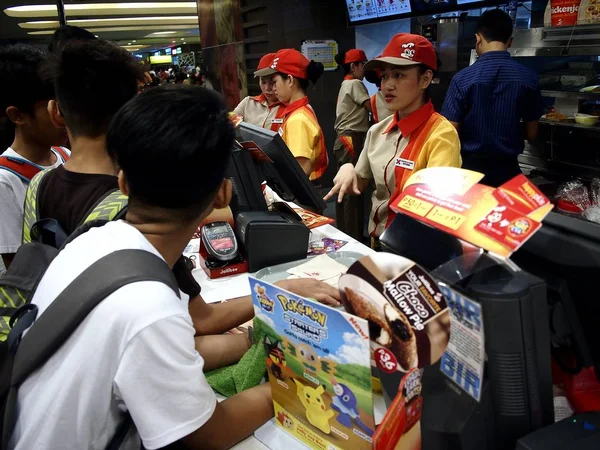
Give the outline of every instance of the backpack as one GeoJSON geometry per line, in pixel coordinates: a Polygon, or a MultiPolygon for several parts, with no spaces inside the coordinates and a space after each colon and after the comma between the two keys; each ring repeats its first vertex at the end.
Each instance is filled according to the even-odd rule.
{"type": "MultiPolygon", "coordinates": [[[[0,170],[4,170],[9,171],[28,183],[40,172],[44,170],[43,167],[22,158],[10,156],[0,156],[0,170]]],[[[60,147],[51,147],[62,159],[64,163],[69,159],[69,155],[60,147]]]]}
{"type": "MultiPolygon", "coordinates": [[[[119,190],[116,189],[108,192],[98,200],[94,206],[88,211],[80,225],[96,220],[104,220],[108,221],[117,220],[124,218],[128,201],[128,197],[119,190]]],[[[24,216],[22,240],[23,245],[32,241],[31,232],[35,224],[41,221],[41,216],[38,201],[38,195],[45,177],[52,169],[48,169],[38,173],[31,181],[28,187],[25,199],[24,208],[24,216]]],[[[64,240],[66,234],[55,220],[51,219],[42,219],[45,221],[54,221],[51,226],[55,229],[58,236],[57,241],[57,247],[61,246],[61,239],[64,240]]]]}
{"type": "MultiPolygon", "coordinates": [[[[11,330],[7,340],[0,343],[0,412],[2,413],[1,450],[6,450],[14,426],[16,402],[19,386],[51,357],[71,335],[92,310],[106,297],[121,287],[134,282],[143,281],[158,281],[167,285],[179,296],[179,290],[174,275],[166,263],[155,255],[143,250],[119,250],[101,258],[84,271],[69,285],[64,289],[38,319],[38,307],[28,301],[23,307],[19,308],[10,321],[11,330]],[[22,336],[28,328],[28,333],[22,336]]],[[[12,264],[19,263],[18,256],[32,257],[36,255],[50,262],[59,250],[49,246],[35,242],[21,246],[9,268],[10,276],[17,276],[12,264]]],[[[107,446],[107,450],[117,450],[125,439],[133,423],[129,416],[119,427],[107,446]]],[[[41,273],[30,273],[28,277],[31,284],[36,286],[45,271],[45,267],[41,273]]],[[[18,272],[23,276],[26,269],[18,265],[18,272]]],[[[73,233],[79,235],[91,227],[86,224],[84,231],[73,233]]],[[[44,264],[39,263],[34,270],[39,271],[44,264]]]]}

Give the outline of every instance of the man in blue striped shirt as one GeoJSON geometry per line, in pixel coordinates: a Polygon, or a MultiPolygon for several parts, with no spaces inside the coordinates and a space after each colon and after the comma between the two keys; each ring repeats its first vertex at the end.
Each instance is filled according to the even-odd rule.
{"type": "Polygon", "coordinates": [[[498,186],[521,173],[518,162],[518,155],[524,151],[524,139],[533,140],[537,136],[539,119],[543,111],[538,75],[512,59],[507,51],[512,42],[513,23],[507,13],[500,10],[490,10],[481,15],[476,32],[476,50],[479,57],[474,64],[455,75],[451,83],[444,102],[442,113],[458,130],[462,147],[463,168],[479,171],[486,175],[482,182],[487,185],[498,186]]]}

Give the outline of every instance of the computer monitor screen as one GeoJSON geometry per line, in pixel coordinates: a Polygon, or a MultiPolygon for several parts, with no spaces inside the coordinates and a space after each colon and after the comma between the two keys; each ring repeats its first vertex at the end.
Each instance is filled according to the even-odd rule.
{"type": "MultiPolygon", "coordinates": [[[[598,301],[597,284],[600,279],[600,225],[555,213],[550,213],[544,221],[541,229],[525,243],[523,247],[510,258],[524,270],[546,281],[548,288],[547,294],[550,306],[554,345],[566,346],[575,353],[577,360],[574,367],[566,367],[571,371],[584,367],[595,367],[596,376],[600,379],[600,340],[597,336],[597,331],[600,325],[600,301],[598,301]],[[558,329],[556,324],[563,323],[565,318],[571,330],[558,329]]],[[[561,365],[567,363],[555,357],[555,361],[561,365]]]]}
{"type": "Polygon", "coordinates": [[[231,208],[235,217],[239,212],[254,211],[267,211],[267,206],[261,188],[261,180],[251,155],[248,151],[240,147],[234,149],[227,173],[227,177],[231,180],[233,189],[231,208]]]}
{"type": "Polygon", "coordinates": [[[243,122],[239,125],[239,135],[243,141],[252,141],[272,160],[272,164],[268,162],[260,162],[256,163],[270,187],[274,190],[286,201],[292,201],[308,209],[321,213],[326,206],[321,194],[313,185],[279,134],[269,130],[243,122]]]}

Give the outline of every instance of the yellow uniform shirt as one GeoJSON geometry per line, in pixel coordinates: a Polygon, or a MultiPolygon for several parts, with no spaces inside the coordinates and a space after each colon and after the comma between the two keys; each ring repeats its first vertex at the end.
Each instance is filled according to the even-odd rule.
{"type": "Polygon", "coordinates": [[[370,98],[373,118],[374,123],[378,123],[382,121],[393,114],[393,111],[388,110],[384,95],[380,90],[370,98]]]}
{"type": "Polygon", "coordinates": [[[359,79],[345,79],[342,83],[338,96],[336,111],[336,120],[334,126],[337,135],[342,137],[345,133],[356,132],[367,132],[370,126],[369,116],[368,112],[364,106],[364,103],[369,101],[369,97],[367,89],[359,79]]]}
{"type": "Polygon", "coordinates": [[[234,110],[234,113],[242,116],[244,121],[251,124],[276,131],[279,127],[282,121],[279,117],[280,110],[283,110],[282,105],[279,103],[269,106],[265,96],[262,93],[260,96],[252,97],[249,96],[243,99],[234,110]]]}
{"type": "Polygon", "coordinates": [[[372,195],[372,208],[369,224],[369,231],[372,237],[379,237],[391,222],[394,214],[389,207],[402,191],[404,184],[410,175],[424,168],[440,166],[460,167],[462,163],[460,155],[460,141],[456,130],[449,121],[435,112],[431,103],[428,103],[402,120],[393,115],[372,127],[367,134],[365,145],[355,168],[358,175],[364,179],[373,179],[375,183],[375,190],[372,195]]]}
{"type": "Polygon", "coordinates": [[[285,142],[295,158],[307,158],[313,163],[313,169],[310,175],[310,180],[315,180],[321,177],[324,173],[328,164],[328,156],[323,133],[312,107],[308,103],[308,97],[304,98],[288,105],[283,114],[284,120],[279,132],[280,135],[285,142]]]}

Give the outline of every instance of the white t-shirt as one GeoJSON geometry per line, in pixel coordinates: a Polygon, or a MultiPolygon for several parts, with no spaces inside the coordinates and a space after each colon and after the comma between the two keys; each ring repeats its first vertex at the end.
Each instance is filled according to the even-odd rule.
{"type": "MultiPolygon", "coordinates": [[[[16,252],[22,241],[23,219],[23,214],[24,202],[28,185],[29,183],[10,171],[0,168],[0,254],[8,254],[16,252]]],[[[50,166],[38,166],[42,169],[53,168],[57,167],[65,162],[60,154],[53,149],[51,149],[56,156],[56,162],[50,166]]],[[[5,156],[26,159],[9,147],[1,156],[5,156]]],[[[66,153],[70,154],[69,150],[62,148],[66,153]]]]}
{"type": "MultiPolygon", "coordinates": [[[[110,295],[93,310],[69,339],[43,367],[23,383],[18,394],[18,417],[9,448],[21,450],[60,450],[104,449],[125,417],[124,411],[129,411],[146,448],[151,450],[167,446],[201,427],[213,414],[217,400],[203,373],[204,361],[195,349],[195,332],[188,310],[188,299],[183,293],[181,301],[171,289],[162,283],[145,281],[127,285],[110,295]]],[[[122,220],[89,231],[69,244],[51,264],[39,285],[32,301],[38,307],[41,314],[60,292],[84,270],[103,256],[120,249],[142,249],[160,256],[158,252],[140,232],[122,220]]],[[[139,437],[130,432],[130,438],[122,448],[139,448],[139,437]]]]}

